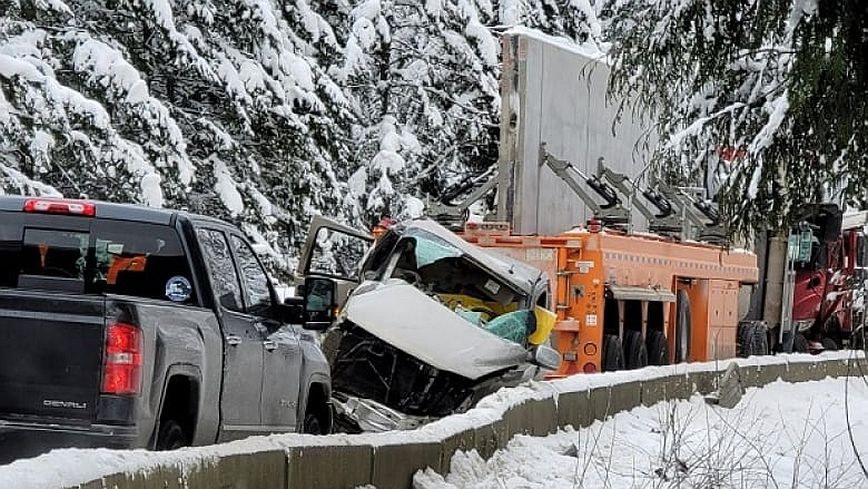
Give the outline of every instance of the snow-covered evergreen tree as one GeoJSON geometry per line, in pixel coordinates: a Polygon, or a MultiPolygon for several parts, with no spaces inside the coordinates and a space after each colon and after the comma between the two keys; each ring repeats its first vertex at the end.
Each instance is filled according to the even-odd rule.
{"type": "Polygon", "coordinates": [[[288,269],[287,254],[304,234],[308,216],[319,211],[342,213],[341,200],[351,158],[350,145],[342,129],[353,116],[340,88],[317,62],[318,47],[336,49],[335,38],[324,21],[313,12],[291,24],[274,3],[266,1],[197,1],[176,3],[165,0],[107,0],[103,2],[33,1],[9,4],[0,26],[0,87],[3,188],[8,192],[51,193],[179,207],[232,219],[241,225],[280,268],[288,269]],[[311,29],[296,35],[296,28],[311,29]]]}
{"type": "Polygon", "coordinates": [[[523,24],[578,40],[600,40],[600,7],[587,0],[572,0],[563,4],[541,0],[286,0],[188,0],[0,0],[0,192],[83,197],[183,208],[233,220],[255,240],[275,270],[290,271],[310,214],[332,214],[364,227],[384,214],[403,217],[420,213],[420,199],[438,196],[449,186],[496,163],[499,116],[499,33],[511,25],[523,24]]]}
{"type": "Polygon", "coordinates": [[[348,34],[340,39],[344,46],[343,63],[334,70],[360,108],[360,124],[354,128],[361,164],[350,185],[360,200],[359,214],[371,222],[383,213],[404,216],[415,214],[421,198],[438,198],[449,186],[486,170],[497,161],[499,122],[500,32],[513,25],[525,25],[581,41],[602,39],[598,12],[588,0],[572,0],[560,9],[556,3],[533,0],[506,0],[496,3],[485,0],[430,0],[415,2],[396,0],[363,0],[355,4],[350,13],[348,34]]]}
{"type": "Polygon", "coordinates": [[[679,177],[690,176],[696,184],[705,181],[721,188],[719,197],[737,232],[765,224],[774,227],[786,226],[799,214],[802,203],[845,200],[853,202],[866,199],[865,181],[868,176],[868,127],[865,122],[868,111],[868,34],[868,2],[790,0],[722,2],[711,0],[620,0],[613,2],[611,37],[616,40],[610,53],[617,61],[614,91],[635,96],[637,110],[652,113],[659,132],[668,141],[657,154],[659,167],[679,177]]]}

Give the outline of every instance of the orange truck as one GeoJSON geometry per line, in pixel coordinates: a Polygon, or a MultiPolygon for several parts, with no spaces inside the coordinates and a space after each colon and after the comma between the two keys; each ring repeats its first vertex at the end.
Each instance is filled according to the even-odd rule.
{"type": "Polygon", "coordinates": [[[707,189],[680,187],[637,162],[649,161],[653,129],[640,117],[632,117],[619,102],[607,99],[609,63],[596,54],[524,32],[508,32],[502,37],[501,116],[498,164],[483,174],[456,183],[426,207],[426,213],[476,245],[497,250],[546,271],[554,285],[550,305],[560,318],[551,341],[563,356],[559,375],[736,356],[739,322],[749,287],[758,279],[757,259],[752,253],[729,251],[713,244],[727,242],[716,207],[706,199],[707,189]],[[485,214],[483,223],[468,222],[470,213],[485,214]],[[578,223],[594,223],[580,230],[567,231],[578,223]],[[636,233],[639,229],[652,231],[655,235],[636,233]]]}
{"type": "Polygon", "coordinates": [[[739,319],[739,297],[744,285],[755,283],[758,277],[756,256],[750,252],[733,251],[707,244],[681,242],[654,235],[620,233],[603,229],[593,220],[587,228],[577,229],[554,236],[518,236],[510,234],[508,223],[466,223],[463,239],[485,248],[490,248],[537,267],[549,274],[553,286],[551,303],[559,318],[552,336],[552,344],[562,355],[562,365],[555,375],[564,376],[582,372],[607,371],[680,362],[730,358],[736,356],[736,336],[739,319]]]}

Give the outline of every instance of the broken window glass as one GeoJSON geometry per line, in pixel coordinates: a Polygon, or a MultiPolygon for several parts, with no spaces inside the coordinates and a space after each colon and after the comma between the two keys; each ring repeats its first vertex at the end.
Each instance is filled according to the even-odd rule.
{"type": "Polygon", "coordinates": [[[370,246],[369,241],[326,228],[320,228],[317,233],[314,244],[309,271],[313,273],[348,279],[358,279],[358,269],[361,262],[370,246]]]}
{"type": "Polygon", "coordinates": [[[391,277],[402,279],[427,293],[473,325],[481,327],[509,340],[524,344],[527,314],[506,318],[489,326],[490,322],[502,316],[527,307],[525,295],[517,292],[504,280],[483,268],[452,244],[432,234],[422,231],[414,231],[404,236],[395,248],[391,262],[391,277]]]}

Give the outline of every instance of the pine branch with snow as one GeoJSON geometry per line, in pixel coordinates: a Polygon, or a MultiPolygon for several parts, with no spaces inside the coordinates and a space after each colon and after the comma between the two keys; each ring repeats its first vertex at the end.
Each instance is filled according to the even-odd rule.
{"type": "Polygon", "coordinates": [[[864,152],[868,130],[864,122],[868,107],[864,94],[868,88],[868,66],[864,54],[868,48],[868,9],[863,3],[797,0],[718,2],[711,0],[620,0],[612,2],[610,38],[615,41],[610,52],[617,64],[611,91],[635,102],[625,110],[651,115],[664,142],[656,157],[661,172],[676,179],[672,183],[701,184],[703,179],[722,188],[718,198],[735,231],[748,231],[751,226],[786,227],[798,214],[800,204],[819,201],[866,201],[864,182],[868,174],[868,157],[864,152]]]}

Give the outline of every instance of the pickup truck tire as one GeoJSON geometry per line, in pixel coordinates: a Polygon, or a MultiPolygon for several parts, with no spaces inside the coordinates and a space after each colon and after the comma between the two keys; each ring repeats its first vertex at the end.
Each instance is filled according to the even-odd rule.
{"type": "Polygon", "coordinates": [[[302,428],[302,432],[307,434],[322,435],[329,434],[333,427],[333,418],[332,407],[325,389],[321,384],[312,384],[309,390],[302,428]]]}
{"type": "Polygon", "coordinates": [[[305,416],[304,423],[303,432],[307,434],[320,435],[326,434],[323,429],[322,425],[319,418],[316,414],[312,413],[307,413],[305,416]]]}
{"type": "Polygon", "coordinates": [[[838,344],[834,339],[827,337],[823,337],[821,341],[825,351],[835,351],[839,350],[838,344]]]}
{"type": "Polygon", "coordinates": [[[171,419],[168,419],[161,422],[156,445],[156,450],[174,450],[188,445],[189,441],[180,424],[171,419]]]}

